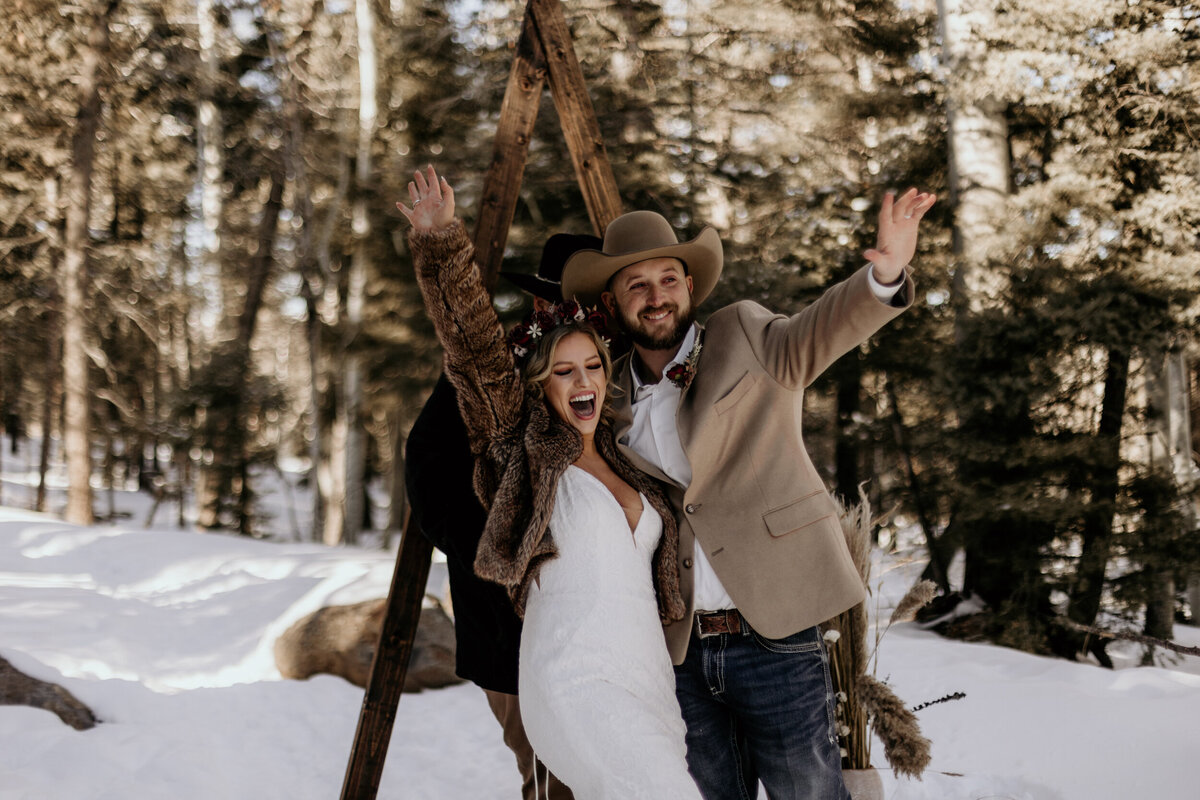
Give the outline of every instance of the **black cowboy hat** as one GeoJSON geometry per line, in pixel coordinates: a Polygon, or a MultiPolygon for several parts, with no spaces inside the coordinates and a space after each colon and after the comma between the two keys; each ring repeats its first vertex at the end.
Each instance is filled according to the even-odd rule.
{"type": "Polygon", "coordinates": [[[499,274],[524,291],[551,302],[563,302],[560,282],[564,265],[569,257],[580,250],[589,249],[599,249],[602,245],[602,240],[596,236],[583,234],[558,233],[549,237],[544,245],[539,266],[536,274],[501,271],[499,274]]]}

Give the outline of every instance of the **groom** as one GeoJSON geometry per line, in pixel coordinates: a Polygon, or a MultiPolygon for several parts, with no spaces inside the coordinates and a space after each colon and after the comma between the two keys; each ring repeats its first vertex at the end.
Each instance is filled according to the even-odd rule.
{"type": "Polygon", "coordinates": [[[606,229],[602,249],[577,252],[563,268],[562,294],[590,305],[602,301],[633,342],[633,351],[614,365],[616,434],[623,451],[639,468],[667,482],[680,517],[679,572],[688,614],[664,630],[676,672],[677,694],[687,729],[688,765],[706,800],[755,797],[760,779],[772,798],[849,798],[842,780],[828,660],[817,625],[862,601],[865,588],[846,547],[833,503],[802,443],[800,416],[804,388],[841,355],[858,346],[912,303],[914,288],[905,270],[915,251],[919,221],[936,198],[913,189],[896,199],[890,192],[883,201],[876,247],[863,254],[868,264],[793,317],[779,316],[747,300],[714,311],[703,328],[694,323],[694,310],[714,289],[723,265],[721,242],[712,227],[683,244],[663,216],[639,210],[617,218],[606,229]]]}

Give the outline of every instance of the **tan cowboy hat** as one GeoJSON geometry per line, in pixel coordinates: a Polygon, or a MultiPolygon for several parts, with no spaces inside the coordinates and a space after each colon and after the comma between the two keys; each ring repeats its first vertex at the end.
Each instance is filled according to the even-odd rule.
{"type": "Polygon", "coordinates": [[[706,226],[692,241],[680,243],[674,229],[662,215],[649,211],[633,211],[616,218],[606,227],[602,250],[581,250],[568,259],[562,274],[562,292],[565,299],[575,298],[585,305],[596,305],[612,276],[625,267],[644,260],[665,257],[677,258],[685,262],[688,274],[693,278],[693,304],[698,305],[709,295],[717,283],[723,267],[723,253],[721,241],[715,229],[706,226]]]}

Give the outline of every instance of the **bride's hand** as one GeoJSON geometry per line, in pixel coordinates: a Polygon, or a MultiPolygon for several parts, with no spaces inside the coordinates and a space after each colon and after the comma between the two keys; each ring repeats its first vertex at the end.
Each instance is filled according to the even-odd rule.
{"type": "Polygon", "coordinates": [[[438,176],[431,164],[423,171],[414,172],[414,180],[407,185],[413,203],[410,207],[401,202],[395,203],[398,209],[412,225],[415,231],[426,232],[442,230],[450,225],[454,218],[455,203],[453,190],[444,177],[438,176]]]}

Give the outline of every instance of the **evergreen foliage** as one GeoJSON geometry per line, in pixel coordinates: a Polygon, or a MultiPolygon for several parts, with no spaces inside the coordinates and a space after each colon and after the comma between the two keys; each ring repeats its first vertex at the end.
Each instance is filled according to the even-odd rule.
{"type": "Polygon", "coordinates": [[[1005,240],[994,248],[988,266],[1001,280],[1000,300],[978,314],[962,315],[950,397],[959,416],[952,530],[968,546],[966,589],[979,593],[999,612],[993,636],[1029,649],[1071,654],[1083,644],[1077,636],[1056,634],[1052,591],[1064,591],[1071,619],[1088,625],[1095,621],[1112,556],[1114,531],[1140,518],[1153,530],[1165,508],[1177,508],[1187,485],[1176,476],[1175,503],[1144,503],[1131,492],[1146,457],[1127,446],[1132,433],[1146,424],[1132,398],[1137,381],[1162,353],[1194,341],[1199,276],[1194,264],[1197,192],[1194,70],[1196,42],[1187,8],[1154,3],[1118,7],[1076,2],[1050,8],[1029,2],[1002,6],[995,28],[982,33],[988,49],[987,73],[972,77],[1005,100],[1014,162],[1005,240]]]}
{"type": "MultiPolygon", "coordinates": [[[[1200,179],[1197,7],[1188,3],[1011,0],[998,4],[831,0],[627,2],[581,0],[563,5],[625,207],[661,211],[686,238],[713,224],[725,243],[726,274],[700,314],[745,297],[790,314],[863,265],[883,191],[917,185],[944,197],[922,226],[914,307],[862,349],[843,358],[807,392],[806,441],[830,486],[845,496],[866,479],[873,505],[921,526],[933,554],[929,574],[945,591],[964,588],[990,603],[986,634],[1014,646],[1075,657],[1085,641],[1059,623],[1143,625],[1162,633],[1199,568],[1195,480],[1159,452],[1168,413],[1155,392],[1168,356],[1196,361],[1200,179]],[[950,163],[954,113],[975,106],[991,111],[1007,139],[1007,185],[984,235],[956,209],[950,163]],[[966,21],[971,57],[957,61],[942,45],[946,23],[966,21]],[[962,292],[967,267],[982,271],[993,294],[962,292]],[[958,548],[966,550],[964,586],[953,585],[948,569],[958,548]],[[955,256],[971,237],[977,265],[955,256]]],[[[109,481],[163,474],[174,488],[200,485],[204,524],[255,531],[254,472],[287,455],[307,464],[317,531],[338,451],[332,429],[347,405],[344,364],[352,357],[365,365],[358,425],[368,436],[366,472],[397,482],[404,437],[440,367],[440,353],[414,285],[395,207],[414,169],[433,162],[455,185],[463,219],[473,222],[524,9],[521,3],[375,2],[379,113],[367,144],[372,169],[358,177],[360,100],[355,2],[213,0],[215,41],[201,42],[194,2],[118,3],[112,14],[90,205],[85,308],[94,467],[109,481]],[[367,292],[360,322],[349,313],[352,265],[367,264],[367,292]],[[219,175],[202,174],[201,140],[218,130],[219,175]],[[210,100],[219,126],[202,119],[210,100]]],[[[61,271],[79,60],[89,27],[83,9],[47,0],[12,0],[0,44],[0,417],[6,434],[59,436],[62,401],[61,271]]],[[[548,91],[536,126],[503,268],[533,271],[547,235],[591,228],[548,91]]],[[[506,323],[527,310],[528,299],[501,281],[496,302],[506,323]]],[[[403,518],[400,493],[392,498],[393,527],[403,518]]]]}

